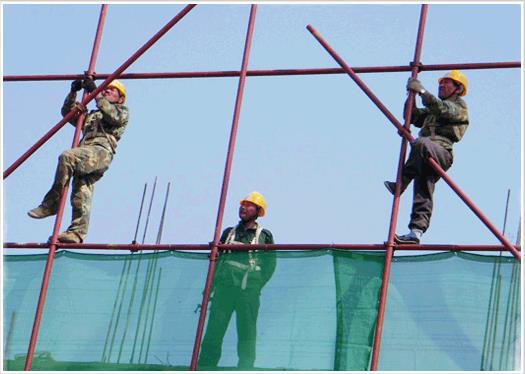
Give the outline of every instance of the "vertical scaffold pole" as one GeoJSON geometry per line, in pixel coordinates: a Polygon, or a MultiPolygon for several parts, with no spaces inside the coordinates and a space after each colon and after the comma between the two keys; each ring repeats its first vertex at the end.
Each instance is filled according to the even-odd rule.
{"type": "MultiPolygon", "coordinates": [[[[400,195],[400,188],[402,175],[402,171],[405,159],[407,147],[407,140],[402,138],[396,179],[396,183],[389,229],[381,288],[380,293],[372,354],[371,365],[371,371],[377,370],[384,319],[390,272],[393,255],[394,238],[398,215],[400,195]]],[[[419,67],[428,5],[424,4],[421,8],[418,30],[411,75],[412,78],[417,78],[419,67]]],[[[404,128],[408,131],[410,130],[411,116],[415,95],[413,91],[409,91],[406,106],[404,128]]]]}
{"type": "Polygon", "coordinates": [[[247,72],[248,62],[255,21],[257,6],[251,5],[248,27],[246,35],[245,46],[243,55],[241,72],[238,85],[236,101],[231,130],[226,161],[225,166],[221,193],[216,222],[213,242],[211,244],[211,248],[208,271],[203,296],[200,313],[191,361],[190,370],[197,370],[197,364],[206,314],[215,267],[217,257],[219,240],[230,176],[239,118],[247,72]]]}
{"type": "MultiPolygon", "coordinates": [[[[31,370],[32,363],[42,315],[46,297],[54,257],[56,250],[56,242],[59,230],[61,225],[68,188],[67,184],[63,189],[61,195],[52,235],[46,264],[40,293],[38,302],[25,364],[24,370],[31,370]]],[[[88,74],[92,75],[94,71],[107,10],[108,5],[104,4],[101,7],[96,33],[88,69],[88,74]]],[[[72,144],[72,148],[77,148],[84,118],[84,114],[80,114],[77,120],[75,131],[72,144]]],[[[89,95],[85,89],[83,95],[83,101],[89,95]]]]}

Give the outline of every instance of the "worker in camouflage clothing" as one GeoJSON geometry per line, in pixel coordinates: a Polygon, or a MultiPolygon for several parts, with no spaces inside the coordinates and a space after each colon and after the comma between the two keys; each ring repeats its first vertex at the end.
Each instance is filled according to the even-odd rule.
{"type": "MultiPolygon", "coordinates": [[[[216,368],[221,356],[223,339],[234,311],[236,316],[238,368],[244,370],[253,369],[256,357],[256,329],[261,290],[273,275],[276,265],[276,255],[274,251],[222,251],[217,263],[217,268],[213,282],[210,312],[207,326],[203,341],[198,363],[200,369],[216,368]]],[[[258,226],[256,219],[265,215],[266,205],[264,197],[259,192],[252,192],[247,197],[240,201],[239,213],[240,221],[237,226],[225,229],[219,241],[224,244],[274,244],[273,236],[271,232],[258,226]]]]}
{"type": "MultiPolygon", "coordinates": [[[[83,137],[79,143],[78,147],[65,151],[60,155],[53,185],[38,207],[28,211],[28,215],[33,218],[40,219],[56,214],[61,193],[63,189],[73,176],[71,196],[72,214],[72,222],[66,231],[58,235],[57,241],[67,243],[82,243],[88,230],[94,184],[100,179],[108,168],[115,154],[117,145],[128,123],[128,109],[124,104],[126,97],[126,91],[124,85],[115,79],[100,93],[95,97],[97,109],[87,113],[86,108],[76,101],[77,92],[84,88],[89,92],[93,92],[97,88],[91,77],[87,77],[83,80],[76,80],[72,82],[70,91],[66,98],[61,111],[64,116],[76,106],[80,108],[85,117],[82,129],[83,137]]],[[[75,126],[79,114],[69,122],[75,126]]]]}
{"type": "MultiPolygon", "coordinates": [[[[400,193],[404,191],[412,180],[414,180],[414,190],[412,210],[409,225],[410,232],[405,235],[395,235],[395,241],[399,244],[419,244],[422,234],[428,229],[433,207],[433,195],[435,184],[441,177],[425,161],[429,155],[446,171],[450,168],[453,162],[453,144],[461,140],[469,124],[467,105],[462,98],[467,92],[467,80],[464,74],[457,70],[453,70],[438,80],[439,85],[438,98],[426,91],[420,81],[414,78],[408,78],[407,89],[419,94],[425,108],[417,108],[414,100],[411,121],[415,126],[421,128],[418,137],[412,145],[409,157],[403,167],[400,193]]],[[[384,181],[386,188],[394,195],[395,182],[384,181]]]]}

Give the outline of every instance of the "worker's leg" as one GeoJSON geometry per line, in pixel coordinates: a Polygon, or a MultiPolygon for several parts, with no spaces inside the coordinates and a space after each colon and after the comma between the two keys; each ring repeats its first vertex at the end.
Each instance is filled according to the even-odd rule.
{"type": "Polygon", "coordinates": [[[254,367],[256,356],[256,346],[257,324],[257,320],[260,303],[260,292],[258,289],[252,290],[248,289],[248,290],[241,291],[241,296],[236,307],[236,322],[238,339],[237,350],[239,359],[237,368],[246,370],[254,367]]]}
{"type": "Polygon", "coordinates": [[[224,337],[230,320],[233,313],[235,300],[239,292],[235,288],[229,287],[222,287],[218,286],[215,290],[211,303],[210,312],[205,334],[202,343],[198,364],[199,369],[204,370],[207,368],[213,368],[217,367],[219,361],[222,353],[222,346],[224,337]]]}
{"type": "Polygon", "coordinates": [[[56,211],[60,195],[62,190],[69,182],[73,175],[81,176],[97,172],[101,175],[107,169],[112,158],[112,154],[103,148],[98,146],[83,146],[64,151],[59,157],[58,163],[53,184],[51,188],[42,201],[42,205],[48,208],[56,211]]]}
{"type": "MultiPolygon", "coordinates": [[[[414,229],[419,230],[423,233],[428,229],[433,209],[433,193],[435,188],[435,184],[440,178],[438,174],[425,162],[421,169],[421,174],[414,179],[414,193],[412,210],[410,222],[408,226],[412,231],[414,229]]],[[[425,160],[430,155],[445,171],[449,169],[453,161],[451,153],[441,146],[433,142],[428,138],[422,138],[420,144],[420,159],[425,160]]]]}

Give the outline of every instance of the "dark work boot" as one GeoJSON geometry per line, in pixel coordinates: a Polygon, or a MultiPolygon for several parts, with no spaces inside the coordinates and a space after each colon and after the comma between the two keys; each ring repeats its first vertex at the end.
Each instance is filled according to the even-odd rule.
{"type": "Polygon", "coordinates": [[[28,211],[27,213],[31,218],[40,219],[48,217],[56,214],[56,210],[43,205],[39,205],[38,207],[28,211]]]}
{"type": "Polygon", "coordinates": [[[395,190],[396,183],[395,182],[385,181],[384,180],[384,184],[387,190],[394,196],[395,190]]]}
{"type": "Polygon", "coordinates": [[[63,243],[82,243],[82,239],[74,232],[70,231],[66,231],[61,233],[57,236],[57,241],[63,243]]]}

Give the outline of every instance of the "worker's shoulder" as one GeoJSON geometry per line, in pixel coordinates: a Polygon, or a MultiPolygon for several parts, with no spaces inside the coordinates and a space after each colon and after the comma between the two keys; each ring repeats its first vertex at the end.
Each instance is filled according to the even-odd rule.
{"type": "Polygon", "coordinates": [[[273,244],[274,241],[272,232],[268,229],[264,228],[262,228],[261,232],[261,236],[265,235],[267,239],[264,241],[268,244],[273,244]]]}

